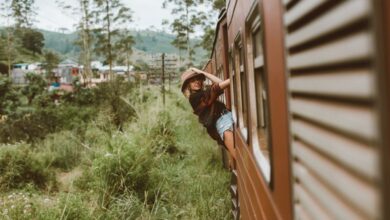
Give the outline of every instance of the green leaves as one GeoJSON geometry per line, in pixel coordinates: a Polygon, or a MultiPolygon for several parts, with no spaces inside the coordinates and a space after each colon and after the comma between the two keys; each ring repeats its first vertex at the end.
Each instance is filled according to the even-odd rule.
{"type": "Polygon", "coordinates": [[[105,58],[110,67],[110,74],[112,71],[112,66],[114,62],[117,58],[113,52],[114,47],[113,46],[114,39],[119,36],[121,26],[123,27],[125,24],[132,21],[132,13],[130,9],[124,6],[120,0],[94,0],[95,5],[95,9],[93,12],[95,20],[95,27],[94,31],[96,38],[95,51],[99,56],[99,54],[104,55],[105,58]]]}
{"type": "Polygon", "coordinates": [[[42,49],[44,45],[44,37],[42,33],[38,31],[31,29],[26,29],[22,37],[22,45],[27,49],[33,52],[34,56],[36,52],[37,53],[40,54],[42,53],[42,49]]]}

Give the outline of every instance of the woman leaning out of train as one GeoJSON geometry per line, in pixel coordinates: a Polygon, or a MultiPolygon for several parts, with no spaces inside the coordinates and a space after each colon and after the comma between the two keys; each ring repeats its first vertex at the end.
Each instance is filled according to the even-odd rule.
{"type": "Polygon", "coordinates": [[[230,79],[222,80],[217,77],[216,76],[201,70],[194,68],[190,68],[181,75],[182,85],[181,90],[189,101],[196,115],[197,115],[201,124],[205,127],[212,138],[225,146],[230,154],[229,163],[230,168],[233,168],[233,162],[231,158],[236,159],[236,155],[234,147],[233,134],[233,120],[231,112],[226,108],[225,104],[217,100],[217,99],[230,84],[230,79]],[[206,88],[204,84],[206,77],[212,82],[211,86],[206,88]]]}

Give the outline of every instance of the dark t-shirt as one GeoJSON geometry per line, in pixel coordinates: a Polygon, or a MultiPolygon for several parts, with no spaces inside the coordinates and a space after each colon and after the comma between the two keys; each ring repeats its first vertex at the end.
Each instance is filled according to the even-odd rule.
{"type": "Polygon", "coordinates": [[[194,112],[198,117],[200,122],[206,127],[209,134],[212,138],[216,140],[220,143],[223,143],[219,136],[216,130],[215,123],[220,116],[223,111],[227,108],[223,103],[217,100],[218,96],[220,96],[223,92],[218,83],[213,83],[210,87],[205,90],[200,90],[190,95],[189,100],[194,112]]]}

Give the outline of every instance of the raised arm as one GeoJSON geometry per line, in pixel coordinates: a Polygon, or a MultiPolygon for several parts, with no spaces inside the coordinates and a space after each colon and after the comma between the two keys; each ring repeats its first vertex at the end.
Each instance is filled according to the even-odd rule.
{"type": "Polygon", "coordinates": [[[230,85],[230,79],[227,79],[219,83],[219,86],[222,90],[226,88],[230,85]]]}
{"type": "Polygon", "coordinates": [[[223,90],[224,89],[230,85],[230,79],[223,80],[219,78],[214,75],[204,71],[200,70],[196,68],[192,68],[194,71],[199,72],[203,74],[209,79],[213,82],[216,83],[218,83],[220,88],[223,90]]]}
{"type": "Polygon", "coordinates": [[[193,67],[194,68],[191,68],[193,71],[198,72],[203,74],[209,79],[213,82],[216,83],[220,83],[224,80],[222,80],[214,75],[204,71],[198,69],[193,67]]]}

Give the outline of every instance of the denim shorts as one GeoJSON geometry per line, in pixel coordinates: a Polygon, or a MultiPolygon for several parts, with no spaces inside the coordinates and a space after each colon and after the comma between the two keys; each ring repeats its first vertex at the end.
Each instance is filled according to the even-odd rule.
{"type": "Polygon", "coordinates": [[[216,128],[222,140],[224,140],[224,136],[223,135],[226,130],[233,130],[233,122],[232,113],[228,111],[217,119],[216,124],[216,128]]]}

